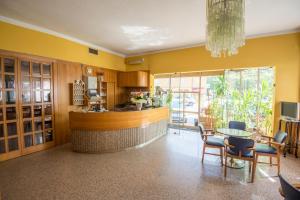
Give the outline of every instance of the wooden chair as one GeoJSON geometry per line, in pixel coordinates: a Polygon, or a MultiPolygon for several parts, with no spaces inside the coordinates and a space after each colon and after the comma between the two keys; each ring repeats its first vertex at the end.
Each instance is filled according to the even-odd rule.
{"type": "Polygon", "coordinates": [[[247,161],[249,161],[249,172],[253,171],[252,172],[251,181],[252,183],[254,181],[256,165],[255,158],[254,140],[230,136],[229,138],[226,138],[224,142],[225,146],[225,161],[224,176],[226,179],[227,173],[227,161],[228,157],[232,158],[233,159],[237,159],[247,161]]]}
{"type": "Polygon", "coordinates": [[[213,133],[212,129],[204,129],[203,125],[200,122],[199,124],[199,128],[201,137],[203,141],[202,161],[203,164],[204,159],[204,155],[207,154],[211,155],[220,156],[221,162],[222,167],[223,165],[223,156],[224,140],[223,138],[219,138],[214,136],[214,131],[213,133]],[[220,154],[206,152],[206,148],[210,148],[219,149],[220,153],[220,154]]]}
{"type": "Polygon", "coordinates": [[[245,130],[246,128],[246,123],[245,122],[235,121],[230,121],[229,124],[229,128],[241,130],[245,130]]]}
{"type": "Polygon", "coordinates": [[[276,137],[265,136],[261,136],[268,139],[267,143],[257,143],[255,148],[256,156],[256,162],[258,163],[269,164],[272,166],[277,166],[278,168],[278,176],[280,173],[280,150],[284,145],[284,143],[287,137],[287,133],[280,131],[278,131],[275,136],[276,137]],[[258,157],[261,156],[267,156],[270,158],[269,163],[263,162],[258,162],[258,157]],[[276,164],[273,164],[272,160],[273,157],[278,159],[276,164]]]}
{"type": "Polygon", "coordinates": [[[285,199],[286,200],[299,200],[300,198],[300,183],[296,184],[291,184],[286,181],[280,174],[279,176],[281,187],[280,189],[279,187],[279,192],[285,199]]]}

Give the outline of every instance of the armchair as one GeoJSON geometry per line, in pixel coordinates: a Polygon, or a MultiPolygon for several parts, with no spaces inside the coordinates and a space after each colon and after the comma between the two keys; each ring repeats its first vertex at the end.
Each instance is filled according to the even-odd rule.
{"type": "Polygon", "coordinates": [[[252,182],[254,181],[256,165],[255,156],[254,140],[250,139],[241,138],[229,136],[231,137],[227,138],[226,138],[224,142],[225,146],[225,161],[224,176],[226,179],[227,173],[227,158],[230,157],[230,158],[242,160],[249,161],[249,172],[251,172],[252,170],[251,181],[252,182]]]}
{"type": "Polygon", "coordinates": [[[256,144],[255,150],[256,154],[256,162],[258,163],[269,164],[272,166],[277,166],[278,170],[278,176],[280,173],[280,149],[285,145],[284,143],[287,137],[287,133],[280,131],[278,131],[275,136],[276,137],[265,136],[261,136],[268,139],[266,143],[260,143],[256,144]],[[269,163],[263,162],[258,162],[258,157],[260,156],[268,156],[270,160],[269,159],[269,163]],[[272,161],[272,160],[273,157],[277,159],[277,163],[275,165],[272,161]]]}
{"type": "Polygon", "coordinates": [[[221,165],[223,165],[223,153],[224,143],[224,139],[220,138],[214,136],[214,131],[213,133],[212,129],[204,129],[204,127],[200,122],[199,125],[199,129],[201,137],[203,141],[202,159],[202,164],[204,160],[204,155],[207,154],[211,155],[220,156],[221,160],[221,165]],[[218,149],[220,150],[220,154],[206,152],[206,148],[213,148],[218,149]]]}

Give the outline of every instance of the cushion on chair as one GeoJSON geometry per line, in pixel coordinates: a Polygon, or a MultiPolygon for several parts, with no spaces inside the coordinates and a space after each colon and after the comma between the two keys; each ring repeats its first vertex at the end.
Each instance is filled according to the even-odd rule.
{"type": "Polygon", "coordinates": [[[209,136],[208,138],[207,136],[206,144],[214,146],[218,146],[223,147],[224,145],[224,139],[215,137],[213,136],[209,136]]]}
{"type": "Polygon", "coordinates": [[[269,144],[256,144],[255,149],[256,152],[261,153],[276,154],[277,152],[276,148],[273,147],[268,145],[269,144]]]}
{"type": "MultiPolygon", "coordinates": [[[[251,151],[249,152],[243,152],[245,153],[241,156],[244,157],[250,157],[248,158],[253,157],[253,152],[251,151]]],[[[235,152],[229,149],[227,151],[228,154],[238,156],[238,153],[235,152]]]]}

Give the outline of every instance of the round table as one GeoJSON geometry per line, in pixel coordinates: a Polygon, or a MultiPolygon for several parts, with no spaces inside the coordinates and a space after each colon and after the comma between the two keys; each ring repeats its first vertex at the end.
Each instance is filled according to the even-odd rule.
{"type": "MultiPolygon", "coordinates": [[[[252,133],[247,131],[235,129],[229,128],[220,128],[215,131],[226,136],[238,137],[243,138],[248,138],[254,134],[252,133]]],[[[235,159],[230,159],[228,162],[227,166],[231,168],[239,169],[244,167],[245,166],[245,162],[235,159]]]]}
{"type": "Polygon", "coordinates": [[[252,133],[247,131],[235,129],[229,128],[221,128],[217,129],[217,132],[224,135],[229,136],[237,137],[248,138],[254,134],[252,133]]]}

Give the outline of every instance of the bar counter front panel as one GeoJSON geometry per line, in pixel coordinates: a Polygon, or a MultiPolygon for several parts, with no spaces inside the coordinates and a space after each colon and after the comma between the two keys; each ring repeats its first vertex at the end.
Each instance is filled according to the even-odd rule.
{"type": "Polygon", "coordinates": [[[158,108],[140,111],[110,112],[99,113],[95,112],[90,112],[86,113],[82,112],[70,112],[70,127],[72,132],[71,139],[73,151],[88,153],[94,153],[115,152],[135,147],[139,147],[151,142],[167,133],[167,127],[169,116],[169,109],[166,107],[158,108]]]}

